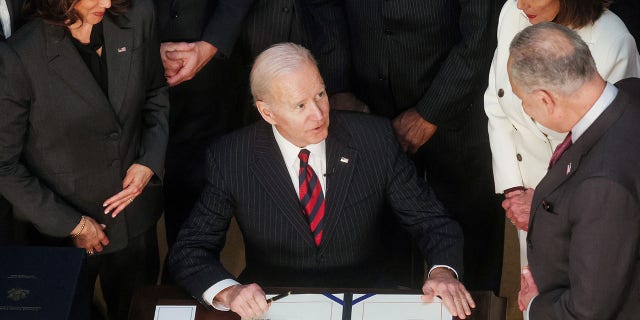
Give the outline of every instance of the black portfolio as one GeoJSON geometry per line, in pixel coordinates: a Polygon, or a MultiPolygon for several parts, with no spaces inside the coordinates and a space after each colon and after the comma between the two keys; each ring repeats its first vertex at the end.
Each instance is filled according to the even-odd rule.
{"type": "Polygon", "coordinates": [[[0,320],[23,320],[30,319],[44,320],[89,319],[89,308],[92,295],[89,291],[85,263],[85,254],[83,250],[75,248],[45,247],[0,247],[0,320]]]}

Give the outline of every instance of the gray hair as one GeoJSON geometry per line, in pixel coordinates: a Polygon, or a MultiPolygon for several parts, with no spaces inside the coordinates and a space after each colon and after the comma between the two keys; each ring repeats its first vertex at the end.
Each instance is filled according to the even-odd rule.
{"type": "Polygon", "coordinates": [[[510,71],[512,81],[528,94],[538,89],[546,89],[564,96],[571,94],[594,76],[597,72],[594,60],[588,47],[576,32],[566,27],[550,22],[543,22],[528,27],[518,33],[512,41],[510,47],[510,71]]]}
{"type": "Polygon", "coordinates": [[[250,83],[251,91],[254,101],[262,100],[269,93],[271,81],[281,75],[291,73],[295,71],[305,63],[311,62],[315,65],[318,64],[308,49],[293,43],[280,43],[272,46],[260,54],[256,59],[250,74],[250,83]]]}

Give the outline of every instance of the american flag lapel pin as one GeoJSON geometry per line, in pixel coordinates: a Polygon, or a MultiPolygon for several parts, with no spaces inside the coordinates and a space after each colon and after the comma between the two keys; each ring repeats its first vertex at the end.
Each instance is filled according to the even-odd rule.
{"type": "Polygon", "coordinates": [[[345,157],[341,157],[340,160],[340,162],[347,164],[349,163],[349,159],[345,157]]]}
{"type": "Polygon", "coordinates": [[[569,175],[571,171],[572,163],[570,163],[567,165],[566,174],[567,175],[569,175]]]}
{"type": "Polygon", "coordinates": [[[125,47],[119,47],[121,48],[117,48],[117,52],[120,53],[122,53],[127,51],[127,48],[125,47]]]}

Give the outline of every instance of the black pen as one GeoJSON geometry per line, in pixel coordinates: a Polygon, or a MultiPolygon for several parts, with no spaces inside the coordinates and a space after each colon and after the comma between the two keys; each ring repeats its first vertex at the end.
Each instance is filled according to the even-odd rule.
{"type": "Polygon", "coordinates": [[[293,292],[289,291],[287,293],[281,294],[268,299],[265,301],[268,303],[274,302],[283,298],[291,294],[293,292]]]}

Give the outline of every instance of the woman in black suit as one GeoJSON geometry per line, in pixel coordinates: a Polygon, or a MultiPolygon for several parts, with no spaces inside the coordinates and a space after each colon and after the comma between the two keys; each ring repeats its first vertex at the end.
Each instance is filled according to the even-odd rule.
{"type": "Polygon", "coordinates": [[[110,319],[126,319],[131,294],[136,286],[156,282],[158,259],[155,225],[161,213],[161,184],[168,131],[168,98],[159,52],[154,10],[151,2],[146,0],[34,0],[29,5],[34,18],[0,48],[0,187],[0,191],[14,206],[15,215],[32,223],[43,234],[54,237],[48,244],[62,243],[85,249],[89,256],[87,261],[91,284],[99,273],[110,319]]]}

